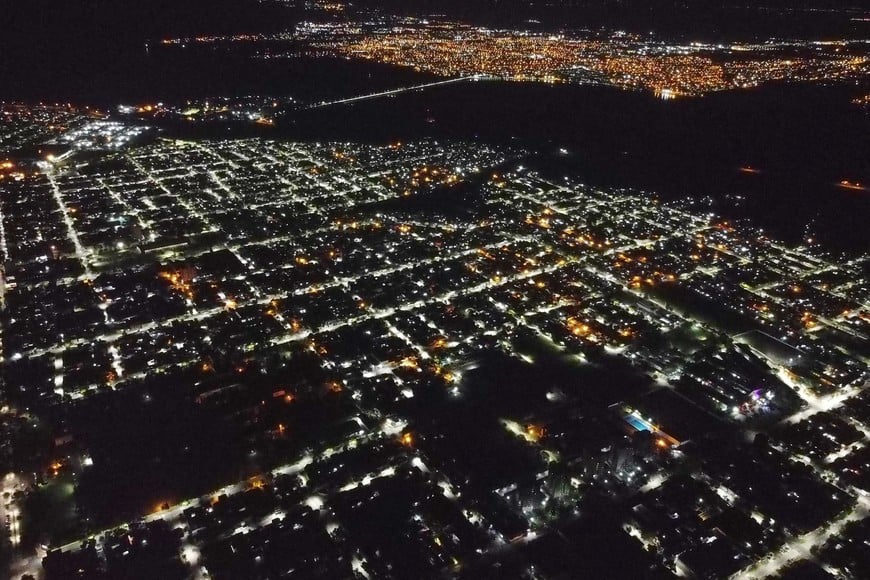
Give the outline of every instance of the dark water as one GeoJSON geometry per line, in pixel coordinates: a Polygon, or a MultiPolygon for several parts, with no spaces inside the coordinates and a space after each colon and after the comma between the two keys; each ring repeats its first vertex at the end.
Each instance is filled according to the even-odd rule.
{"type": "Polygon", "coordinates": [[[342,59],[314,59],[306,58],[265,60],[250,58],[243,53],[210,46],[183,49],[157,47],[146,53],[144,48],[104,62],[74,61],[64,66],[41,68],[5,80],[0,70],[0,100],[14,100],[80,103],[112,108],[119,103],[169,102],[219,96],[245,96],[249,95],[288,96],[307,102],[331,99],[432,81],[434,77],[375,63],[349,61],[342,59]]]}

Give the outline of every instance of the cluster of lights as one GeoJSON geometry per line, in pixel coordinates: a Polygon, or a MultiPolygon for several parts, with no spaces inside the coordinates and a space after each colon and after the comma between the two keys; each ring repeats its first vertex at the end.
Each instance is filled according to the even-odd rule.
{"type": "Polygon", "coordinates": [[[829,52],[829,46],[814,46],[811,55],[799,57],[788,55],[790,47],[739,45],[724,47],[703,45],[673,46],[623,34],[601,37],[553,35],[506,30],[490,30],[457,23],[422,23],[359,35],[347,35],[319,44],[319,48],[352,58],[359,58],[408,67],[444,76],[485,75],[505,80],[547,82],[586,82],[589,73],[607,83],[626,88],[650,90],[664,99],[686,96],[697,96],[716,91],[752,87],[772,81],[809,81],[845,79],[866,74],[870,65],[868,57],[829,52]],[[757,51],[756,58],[747,59],[743,53],[757,51]]]}

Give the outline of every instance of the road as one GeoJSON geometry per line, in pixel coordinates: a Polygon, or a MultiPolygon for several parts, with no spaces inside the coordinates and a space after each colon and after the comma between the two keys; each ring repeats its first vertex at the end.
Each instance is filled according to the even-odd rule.
{"type": "MultiPolygon", "coordinates": [[[[8,535],[13,552],[17,552],[21,541],[20,503],[13,498],[13,494],[28,487],[30,483],[27,478],[19,474],[10,472],[0,479],[0,518],[5,524],[7,515],[9,519],[8,535]]],[[[42,577],[42,566],[41,561],[45,551],[38,549],[35,554],[16,554],[9,566],[5,571],[9,578],[19,578],[23,575],[30,574],[37,579],[42,577]]]]}
{"type": "Polygon", "coordinates": [[[841,518],[803,535],[792,538],[782,548],[735,574],[731,577],[735,579],[765,578],[769,576],[776,576],[784,566],[791,562],[802,559],[815,559],[810,550],[814,547],[823,545],[831,537],[841,532],[848,523],[866,518],[870,512],[870,498],[860,495],[855,506],[841,518]]]}

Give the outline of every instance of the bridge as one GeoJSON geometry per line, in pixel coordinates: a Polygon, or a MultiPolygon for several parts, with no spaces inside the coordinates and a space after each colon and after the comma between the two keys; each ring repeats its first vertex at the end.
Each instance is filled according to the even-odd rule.
{"type": "Polygon", "coordinates": [[[453,78],[445,80],[394,89],[375,93],[329,101],[323,101],[303,107],[302,110],[309,110],[374,99],[441,86],[459,83],[469,81],[492,80],[496,78],[491,76],[480,74],[475,75],[453,78]]]}

